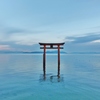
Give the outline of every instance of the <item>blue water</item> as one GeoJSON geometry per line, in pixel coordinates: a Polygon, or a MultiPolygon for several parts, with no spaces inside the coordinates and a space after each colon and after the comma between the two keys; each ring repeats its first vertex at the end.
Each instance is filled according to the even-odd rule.
{"type": "Polygon", "coordinates": [[[100,100],[100,55],[92,54],[73,54],[61,55],[61,65],[60,76],[59,80],[57,76],[57,55],[47,55],[46,66],[46,76],[45,80],[43,76],[42,61],[42,55],[14,54],[0,54],[0,100],[100,100]]]}

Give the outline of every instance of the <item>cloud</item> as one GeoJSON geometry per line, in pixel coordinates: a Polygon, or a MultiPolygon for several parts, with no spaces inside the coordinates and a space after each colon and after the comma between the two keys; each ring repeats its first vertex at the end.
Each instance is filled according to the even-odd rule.
{"type": "MultiPolygon", "coordinates": [[[[1,46],[5,49],[2,49],[2,50],[12,50],[12,51],[36,51],[39,50],[39,44],[34,44],[34,45],[20,45],[20,44],[17,44],[15,42],[11,42],[11,41],[10,42],[0,42],[1,46]],[[5,47],[5,48],[4,47],[5,47]]],[[[1,50],[1,49],[0,49],[1,50]]]]}
{"type": "Polygon", "coordinates": [[[41,30],[34,30],[30,31],[32,30],[27,30],[18,28],[10,27],[5,27],[2,25],[0,25],[1,26],[0,29],[0,42],[14,42],[15,44],[24,45],[32,45],[36,44],[40,41],[41,41],[42,36],[44,39],[43,35],[47,34],[47,31],[41,30]]]}
{"type": "Polygon", "coordinates": [[[99,41],[97,40],[100,40],[100,33],[93,33],[91,34],[86,34],[82,36],[78,36],[66,37],[66,40],[69,40],[69,42],[73,43],[77,43],[75,44],[80,43],[93,43],[94,40],[95,43],[99,41]]]}
{"type": "Polygon", "coordinates": [[[5,50],[9,49],[10,51],[10,49],[18,51],[30,51],[39,50],[39,44],[37,43],[42,42],[60,42],[64,41],[65,37],[66,36],[62,36],[62,34],[59,34],[59,35],[48,32],[43,30],[38,30],[40,31],[36,30],[31,30],[33,31],[29,30],[27,32],[27,30],[16,28],[10,27],[6,27],[2,26],[0,29],[0,44],[2,45],[1,48],[2,49],[7,49],[5,50]]]}
{"type": "Polygon", "coordinates": [[[22,29],[21,29],[10,27],[4,27],[0,29],[0,34],[1,32],[0,37],[0,42],[12,42],[19,45],[31,45],[38,44],[40,42],[60,42],[64,41],[65,37],[66,36],[62,36],[61,34],[55,34],[48,32],[44,30],[31,30],[33,31],[29,30],[31,31],[27,30],[29,31],[22,29]]]}
{"type": "Polygon", "coordinates": [[[11,47],[8,45],[0,45],[0,50],[11,50],[11,47]]]}
{"type": "Polygon", "coordinates": [[[99,40],[95,40],[90,43],[100,43],[100,38],[99,40]]]}
{"type": "Polygon", "coordinates": [[[78,36],[74,36],[66,37],[65,50],[68,52],[99,52],[100,50],[100,33],[87,33],[89,34],[85,34],[78,36]]]}
{"type": "Polygon", "coordinates": [[[68,51],[92,51],[90,50],[99,51],[100,49],[100,33],[91,33],[85,34],[78,36],[70,36],[66,37],[67,33],[66,35],[52,33],[45,31],[41,30],[37,31],[39,30],[27,30],[18,28],[8,27],[0,27],[0,46],[1,44],[0,48],[1,50],[5,49],[21,51],[30,51],[39,50],[39,44],[37,43],[42,42],[66,42],[65,46],[65,50],[68,51]]]}

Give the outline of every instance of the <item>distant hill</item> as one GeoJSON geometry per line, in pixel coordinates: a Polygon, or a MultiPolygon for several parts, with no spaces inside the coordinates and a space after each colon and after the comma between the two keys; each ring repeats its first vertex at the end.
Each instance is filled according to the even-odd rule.
{"type": "MultiPolygon", "coordinates": [[[[4,50],[6,51],[0,50],[0,54],[7,54],[12,53],[16,53],[29,54],[43,54],[43,51],[34,51],[30,52],[16,51],[8,51],[4,50]]],[[[59,53],[63,54],[100,54],[100,52],[69,52],[71,53],[68,52],[62,51],[59,53]]],[[[55,51],[46,51],[47,54],[57,54],[58,53],[55,49],[55,51]]]]}
{"type": "MultiPolygon", "coordinates": [[[[12,53],[18,53],[31,54],[43,54],[43,51],[35,51],[29,52],[17,51],[0,51],[1,55],[3,53],[7,54],[12,53]]],[[[47,54],[57,54],[57,51],[46,51],[47,54]]],[[[62,54],[66,54],[67,53],[63,51],[59,52],[62,54]]]]}

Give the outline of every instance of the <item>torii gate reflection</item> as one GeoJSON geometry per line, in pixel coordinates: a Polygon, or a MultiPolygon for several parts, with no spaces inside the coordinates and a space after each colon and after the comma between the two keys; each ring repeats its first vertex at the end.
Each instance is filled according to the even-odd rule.
{"type": "Polygon", "coordinates": [[[43,56],[43,73],[45,77],[46,73],[46,49],[58,49],[58,72],[57,76],[60,77],[60,49],[63,49],[63,47],[59,47],[65,44],[64,42],[62,43],[39,43],[41,47],[40,48],[40,49],[44,49],[43,56]]]}

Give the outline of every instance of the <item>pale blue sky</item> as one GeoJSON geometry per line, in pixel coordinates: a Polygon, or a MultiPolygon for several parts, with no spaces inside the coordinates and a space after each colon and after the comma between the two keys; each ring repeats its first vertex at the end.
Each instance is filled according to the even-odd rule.
{"type": "Polygon", "coordinates": [[[39,47],[38,42],[66,42],[65,49],[65,51],[99,51],[100,49],[100,0],[0,0],[0,50],[15,50],[28,51],[32,51],[39,50],[39,47]],[[92,49],[90,48],[95,48],[96,49],[92,49]]]}

